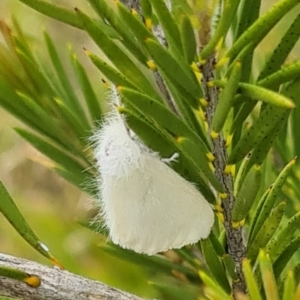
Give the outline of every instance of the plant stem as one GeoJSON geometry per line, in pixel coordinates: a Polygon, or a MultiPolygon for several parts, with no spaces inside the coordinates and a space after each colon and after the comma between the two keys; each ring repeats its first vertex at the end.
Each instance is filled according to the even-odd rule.
{"type": "MultiPolygon", "coordinates": [[[[233,294],[235,295],[239,292],[246,292],[246,286],[244,276],[242,270],[242,261],[246,254],[246,250],[243,242],[242,233],[242,228],[240,227],[236,229],[232,228],[231,223],[231,215],[235,198],[233,194],[233,180],[231,174],[225,174],[224,172],[227,160],[226,142],[221,132],[217,139],[212,139],[213,149],[213,153],[215,157],[214,165],[215,169],[215,173],[217,178],[223,187],[227,195],[226,199],[222,201],[222,206],[224,210],[224,224],[226,232],[228,251],[235,263],[237,276],[239,277],[238,281],[233,282],[233,294]]],[[[214,56],[211,56],[202,67],[203,77],[203,88],[205,92],[206,99],[209,103],[206,113],[207,113],[207,120],[210,128],[213,115],[218,102],[218,87],[209,87],[207,83],[215,78],[214,69],[215,60],[214,56]]]]}

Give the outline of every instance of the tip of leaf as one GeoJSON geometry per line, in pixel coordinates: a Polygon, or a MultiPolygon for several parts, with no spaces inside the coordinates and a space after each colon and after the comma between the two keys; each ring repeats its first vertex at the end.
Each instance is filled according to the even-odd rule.
{"type": "Polygon", "coordinates": [[[55,257],[51,256],[50,259],[54,265],[60,269],[62,269],[63,271],[64,267],[63,266],[55,257]]]}
{"type": "Polygon", "coordinates": [[[84,51],[86,55],[90,57],[90,56],[93,54],[89,51],[84,47],[83,46],[83,51],[84,51]]]}
{"type": "Polygon", "coordinates": [[[101,80],[103,84],[106,88],[109,88],[109,83],[108,85],[107,81],[102,78],[101,80]]]}
{"type": "Polygon", "coordinates": [[[293,109],[297,106],[293,103],[295,102],[289,101],[287,105],[287,108],[292,109],[293,109]]]}

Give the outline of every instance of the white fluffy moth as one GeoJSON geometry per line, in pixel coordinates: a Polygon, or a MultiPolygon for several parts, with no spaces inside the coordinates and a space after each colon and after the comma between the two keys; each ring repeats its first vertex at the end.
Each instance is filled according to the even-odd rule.
{"type": "Polygon", "coordinates": [[[214,221],[214,214],[210,205],[194,185],[183,178],[172,169],[157,153],[152,151],[134,137],[134,133],[128,129],[120,115],[117,112],[108,116],[102,126],[94,135],[93,140],[97,143],[94,152],[97,162],[97,167],[101,175],[99,182],[100,186],[100,196],[102,215],[109,232],[109,236],[113,243],[136,252],[151,255],[174,248],[180,248],[188,244],[192,244],[208,236],[214,221]]]}

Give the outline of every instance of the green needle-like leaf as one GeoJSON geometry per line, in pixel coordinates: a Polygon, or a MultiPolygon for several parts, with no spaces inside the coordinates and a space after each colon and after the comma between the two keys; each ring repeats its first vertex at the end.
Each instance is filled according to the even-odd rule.
{"type": "Polygon", "coordinates": [[[29,226],[17,207],[1,181],[0,182],[0,211],[10,223],[25,240],[34,248],[40,253],[47,258],[53,261],[55,260],[53,256],[50,253],[48,249],[38,238],[29,226]]]}

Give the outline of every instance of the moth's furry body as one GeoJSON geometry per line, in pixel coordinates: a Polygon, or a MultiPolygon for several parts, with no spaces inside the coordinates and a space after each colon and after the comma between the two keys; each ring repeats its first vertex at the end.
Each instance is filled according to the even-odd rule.
{"type": "Polygon", "coordinates": [[[135,141],[131,136],[120,117],[110,117],[104,125],[95,135],[97,142],[95,153],[98,168],[101,174],[100,187],[100,198],[102,205],[103,216],[110,233],[110,237],[113,243],[117,244],[124,248],[128,248],[140,253],[145,253],[150,255],[173,248],[180,248],[187,244],[195,243],[200,239],[208,236],[214,221],[214,215],[210,206],[199,192],[194,185],[184,179],[163,162],[158,155],[139,142],[135,141]]]}

